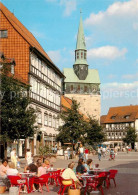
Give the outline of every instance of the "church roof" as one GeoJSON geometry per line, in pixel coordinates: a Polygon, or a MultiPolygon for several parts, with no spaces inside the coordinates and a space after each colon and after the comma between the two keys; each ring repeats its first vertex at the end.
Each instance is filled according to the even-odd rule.
{"type": "Polygon", "coordinates": [[[77,39],[76,50],[80,49],[85,50],[86,50],[86,47],[85,40],[83,27],[82,16],[80,16],[80,20],[78,32],[77,39]]]}
{"type": "Polygon", "coordinates": [[[73,68],[64,68],[63,71],[64,76],[66,77],[64,81],[66,83],[86,83],[88,84],[93,83],[97,84],[96,83],[100,84],[100,80],[98,70],[94,69],[90,69],[88,70],[88,74],[85,80],[79,80],[79,79],[75,73],[73,68]]]}

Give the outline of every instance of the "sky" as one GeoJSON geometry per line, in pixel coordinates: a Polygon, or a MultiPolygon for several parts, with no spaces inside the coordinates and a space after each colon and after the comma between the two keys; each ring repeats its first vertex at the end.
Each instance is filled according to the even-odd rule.
{"type": "Polygon", "coordinates": [[[72,68],[75,60],[75,56],[74,52],[76,45],[76,41],[80,17],[80,9],[82,10],[82,14],[85,38],[86,42],[88,62],[90,69],[98,69],[101,83],[101,115],[107,114],[109,107],[124,106],[132,104],[133,105],[138,104],[138,0],[1,0],[2,3],[12,12],[36,38],[55,64],[59,67],[61,71],[65,68],[72,68]]]}

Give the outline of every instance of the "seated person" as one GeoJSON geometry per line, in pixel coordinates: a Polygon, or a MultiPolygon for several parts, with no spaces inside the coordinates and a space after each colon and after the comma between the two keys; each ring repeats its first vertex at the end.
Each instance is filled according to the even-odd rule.
{"type": "Polygon", "coordinates": [[[78,164],[76,168],[76,173],[78,173],[82,174],[88,171],[87,170],[86,168],[85,168],[83,159],[79,159],[78,164]]]}
{"type": "Polygon", "coordinates": [[[21,176],[18,171],[15,167],[15,163],[11,162],[9,164],[9,169],[7,169],[7,173],[6,171],[7,175],[17,176],[20,176],[21,178],[21,176]]]}
{"type": "Polygon", "coordinates": [[[50,164],[49,160],[45,159],[44,161],[44,165],[42,166],[45,166],[48,170],[50,168],[50,164]]]}
{"type": "Polygon", "coordinates": [[[37,176],[40,177],[42,175],[46,174],[46,169],[44,163],[42,163],[44,164],[40,163],[36,166],[38,166],[38,172],[37,176]]]}
{"type": "Polygon", "coordinates": [[[88,159],[86,163],[87,164],[84,164],[85,167],[88,173],[89,173],[90,170],[92,170],[92,159],[88,159]]]}
{"type": "Polygon", "coordinates": [[[1,185],[2,183],[4,187],[5,185],[8,189],[10,187],[10,183],[7,177],[7,171],[9,168],[8,164],[8,160],[7,159],[3,159],[2,162],[2,164],[0,166],[0,179],[1,185]]]}
{"type": "Polygon", "coordinates": [[[29,172],[34,173],[38,174],[36,173],[38,173],[38,168],[34,163],[30,163],[32,164],[29,164],[26,168],[25,172],[29,170],[29,172]]]}
{"type": "Polygon", "coordinates": [[[7,173],[6,175],[8,168],[9,170],[8,161],[7,159],[3,159],[2,162],[2,164],[0,166],[0,177],[7,177],[7,173]]]}
{"type": "Polygon", "coordinates": [[[76,176],[73,170],[74,166],[74,163],[70,163],[68,166],[68,168],[64,170],[62,174],[62,178],[66,180],[66,179],[71,181],[63,181],[64,186],[65,185],[70,184],[72,184],[72,180],[74,180],[74,181],[77,185],[82,186],[82,185],[76,176]]]}

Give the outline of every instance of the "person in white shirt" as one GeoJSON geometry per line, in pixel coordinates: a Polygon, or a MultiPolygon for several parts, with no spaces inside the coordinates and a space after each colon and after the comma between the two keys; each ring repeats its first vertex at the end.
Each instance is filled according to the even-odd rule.
{"type": "Polygon", "coordinates": [[[84,159],[84,149],[82,145],[81,143],[78,151],[79,155],[79,159],[84,159]]]}
{"type": "Polygon", "coordinates": [[[19,172],[18,171],[15,167],[15,164],[12,162],[10,162],[9,165],[9,170],[8,168],[6,173],[8,177],[10,175],[15,176],[20,176],[19,172]]]}
{"type": "Polygon", "coordinates": [[[27,165],[31,164],[33,162],[32,157],[32,155],[30,149],[27,149],[27,151],[25,156],[26,162],[27,160],[27,165]]]}
{"type": "Polygon", "coordinates": [[[15,165],[15,168],[17,166],[17,162],[16,153],[16,148],[13,148],[12,152],[11,150],[11,163],[12,161],[15,165]]]}

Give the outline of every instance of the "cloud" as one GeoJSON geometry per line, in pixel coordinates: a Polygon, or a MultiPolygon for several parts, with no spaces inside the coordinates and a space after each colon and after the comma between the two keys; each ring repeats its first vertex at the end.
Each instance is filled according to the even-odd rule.
{"type": "Polygon", "coordinates": [[[138,77],[138,73],[134,73],[136,74],[127,74],[122,76],[123,79],[137,79],[138,77]]]}
{"type": "Polygon", "coordinates": [[[64,14],[66,16],[70,16],[72,12],[76,10],[76,6],[77,6],[76,0],[60,0],[60,5],[65,7],[64,14]]]}
{"type": "Polygon", "coordinates": [[[116,82],[103,84],[101,86],[101,95],[103,100],[110,99],[123,98],[129,101],[129,100],[133,98],[136,103],[138,96],[138,82],[136,81],[137,82],[127,83],[120,83],[116,82]]]}
{"type": "Polygon", "coordinates": [[[110,83],[106,83],[102,85],[102,90],[107,90],[111,89],[112,91],[116,90],[120,91],[121,90],[125,91],[123,90],[130,90],[137,89],[138,87],[138,81],[134,81],[136,82],[128,83],[120,83],[116,82],[110,83]]]}
{"type": "Polygon", "coordinates": [[[119,40],[127,42],[126,41],[126,37],[128,42],[133,42],[131,41],[135,42],[137,36],[138,26],[138,21],[137,23],[138,17],[138,0],[130,0],[132,1],[120,2],[119,1],[114,3],[107,8],[106,11],[101,11],[96,14],[95,13],[91,13],[89,17],[85,20],[85,26],[90,29],[91,29],[94,34],[94,36],[97,36],[106,39],[115,42],[117,39],[119,43],[121,41],[119,40]]]}
{"type": "Polygon", "coordinates": [[[124,57],[127,51],[127,50],[128,49],[124,48],[120,50],[116,47],[114,46],[107,46],[109,45],[101,47],[88,50],[88,59],[95,58],[108,59],[113,60],[120,57],[124,57]]]}

